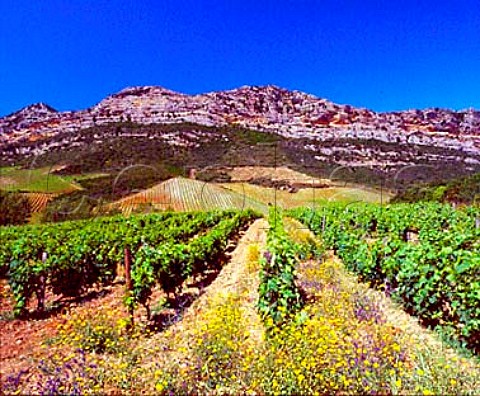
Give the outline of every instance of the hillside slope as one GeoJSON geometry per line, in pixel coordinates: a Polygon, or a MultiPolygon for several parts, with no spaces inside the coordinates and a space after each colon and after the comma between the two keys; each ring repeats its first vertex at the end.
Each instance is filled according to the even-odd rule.
{"type": "Polygon", "coordinates": [[[417,185],[398,193],[393,202],[413,202],[424,201],[447,202],[466,204],[479,204],[480,200],[480,173],[467,177],[453,180],[449,182],[439,183],[432,183],[424,185],[417,185]]]}
{"type": "MultiPolygon", "coordinates": [[[[290,152],[296,163],[315,169],[329,164],[378,170],[384,173],[396,174],[405,167],[415,165],[423,167],[421,173],[430,173],[459,175],[480,170],[480,112],[472,109],[459,111],[438,108],[384,113],[339,104],[298,91],[290,91],[274,86],[255,87],[247,86],[231,90],[190,96],[158,87],[130,87],[110,96],[91,108],[73,112],[57,112],[45,105],[32,106],[0,119],[0,153],[6,162],[43,154],[62,144],[59,137],[71,148],[76,146],[75,138],[80,131],[89,130],[92,141],[105,139],[99,127],[113,126],[116,134],[124,140],[143,138],[163,141],[170,147],[189,147],[195,152],[196,145],[209,138],[209,134],[178,134],[173,129],[171,134],[163,132],[152,137],[143,131],[117,129],[119,125],[155,128],[159,125],[189,123],[213,128],[240,127],[273,134],[283,139],[285,150],[290,152]]],[[[230,142],[224,139],[223,144],[228,147],[230,142]]]]}
{"type": "Polygon", "coordinates": [[[158,210],[191,211],[201,211],[219,209],[243,209],[252,208],[264,213],[268,210],[266,205],[256,201],[246,195],[204,182],[178,177],[159,184],[151,188],[129,196],[109,205],[110,208],[120,208],[123,212],[127,214],[138,208],[151,207],[158,210]]]}

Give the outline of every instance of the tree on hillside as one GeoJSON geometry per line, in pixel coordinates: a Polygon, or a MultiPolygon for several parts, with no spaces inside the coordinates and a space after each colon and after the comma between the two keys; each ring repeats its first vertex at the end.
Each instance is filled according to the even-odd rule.
{"type": "Polygon", "coordinates": [[[24,195],[17,193],[8,192],[0,191],[0,226],[7,225],[23,224],[27,222],[29,217],[31,213],[31,205],[28,199],[24,195]]]}

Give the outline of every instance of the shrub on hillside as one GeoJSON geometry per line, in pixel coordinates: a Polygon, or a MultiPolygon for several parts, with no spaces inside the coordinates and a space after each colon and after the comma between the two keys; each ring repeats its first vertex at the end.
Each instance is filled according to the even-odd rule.
{"type": "Polygon", "coordinates": [[[29,217],[31,213],[31,206],[28,199],[24,196],[22,194],[9,192],[4,192],[0,191],[0,225],[8,225],[23,224],[27,222],[29,217]]]}

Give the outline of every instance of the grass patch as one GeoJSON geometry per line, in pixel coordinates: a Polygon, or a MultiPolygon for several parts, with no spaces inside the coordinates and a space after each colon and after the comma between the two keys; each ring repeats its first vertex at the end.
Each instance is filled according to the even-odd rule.
{"type": "Polygon", "coordinates": [[[368,190],[359,188],[339,187],[335,187],[319,189],[314,189],[310,188],[302,189],[295,193],[290,193],[287,191],[245,183],[224,183],[220,184],[225,188],[232,190],[266,204],[277,205],[284,209],[306,206],[310,207],[323,204],[330,201],[351,202],[359,201],[376,203],[388,201],[389,196],[383,196],[378,190],[368,190]]]}
{"type": "Polygon", "coordinates": [[[83,175],[75,176],[71,175],[65,176],[61,176],[53,173],[50,167],[34,169],[22,169],[14,167],[8,167],[4,168],[0,168],[0,188],[9,191],[35,192],[48,193],[62,193],[71,192],[82,188],[75,181],[82,180],[101,176],[96,174],[90,175],[83,175]]]}

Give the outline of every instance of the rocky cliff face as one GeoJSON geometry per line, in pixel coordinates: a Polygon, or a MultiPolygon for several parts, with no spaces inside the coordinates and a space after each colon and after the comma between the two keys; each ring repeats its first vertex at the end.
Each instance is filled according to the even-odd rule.
{"type": "Polygon", "coordinates": [[[72,112],[58,112],[44,104],[33,105],[0,119],[0,150],[3,156],[12,156],[24,143],[45,141],[59,134],[72,133],[88,128],[118,122],[129,122],[148,125],[188,122],[210,126],[236,125],[280,135],[312,160],[351,166],[396,167],[419,162],[423,163],[443,161],[457,163],[471,171],[480,167],[480,112],[475,110],[455,111],[440,109],[410,110],[399,112],[377,113],[367,109],[337,104],[299,91],[290,91],[273,86],[255,87],[245,86],[237,89],[191,96],[171,91],[160,87],[130,87],[108,97],[89,109],[72,112]]]}

